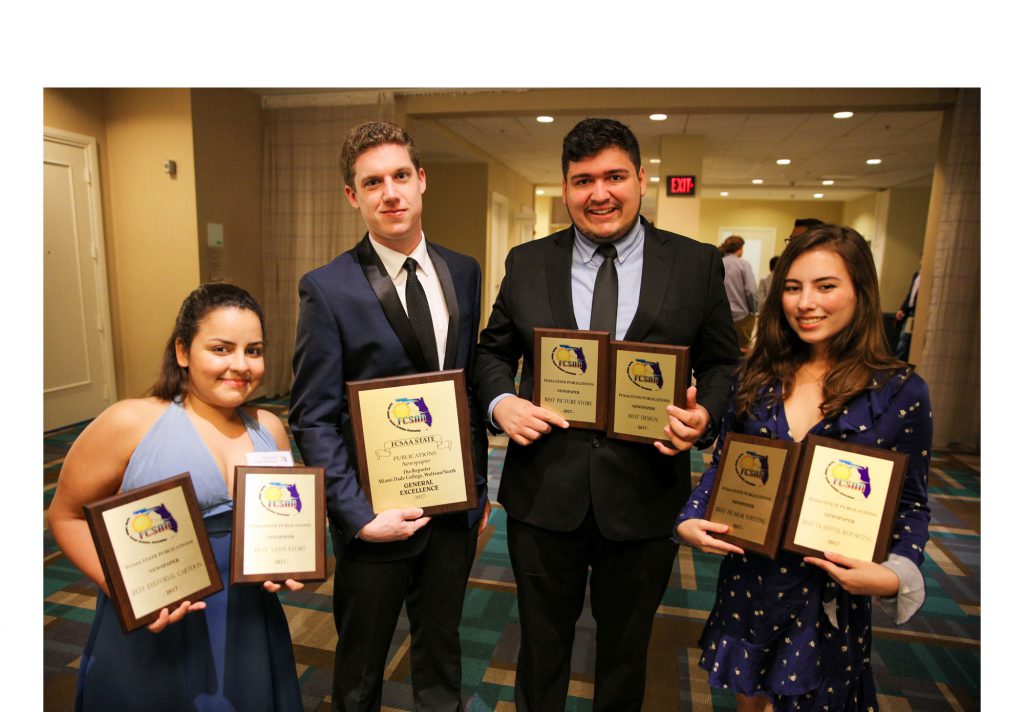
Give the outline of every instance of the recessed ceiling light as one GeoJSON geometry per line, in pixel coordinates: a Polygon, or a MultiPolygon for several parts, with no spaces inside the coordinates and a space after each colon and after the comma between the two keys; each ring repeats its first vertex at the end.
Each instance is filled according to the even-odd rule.
{"type": "Polygon", "coordinates": [[[650,182],[656,183],[660,182],[660,177],[658,176],[652,176],[648,178],[650,182]]]}
{"type": "Polygon", "coordinates": [[[833,114],[833,118],[838,119],[847,119],[853,117],[854,113],[850,111],[840,111],[833,114]]]}
{"type": "Polygon", "coordinates": [[[729,192],[727,191],[721,191],[720,194],[721,197],[727,197],[729,196],[729,192]]]}
{"type": "Polygon", "coordinates": [[[760,185],[764,183],[763,179],[755,178],[757,179],[752,179],[752,183],[756,185],[760,185]]]}
{"type": "Polygon", "coordinates": [[[546,194],[544,193],[546,192],[542,189],[536,189],[535,194],[539,196],[546,194]]]}
{"type": "Polygon", "coordinates": [[[658,158],[651,158],[650,160],[649,158],[649,163],[654,164],[660,164],[662,159],[658,158]]]}
{"type": "Polygon", "coordinates": [[[877,165],[881,163],[881,159],[876,158],[866,159],[866,164],[871,165],[877,165]]]}
{"type": "Polygon", "coordinates": [[[835,180],[826,179],[828,180],[822,180],[822,182],[821,182],[823,186],[829,186],[834,185],[835,180]]]}
{"type": "Polygon", "coordinates": [[[790,165],[791,161],[792,160],[788,159],[782,158],[784,159],[779,159],[776,161],[777,165],[790,165]]]}
{"type": "Polygon", "coordinates": [[[658,113],[654,113],[649,116],[649,119],[653,121],[663,121],[668,118],[668,114],[658,113]]]}
{"type": "Polygon", "coordinates": [[[815,199],[819,199],[824,197],[824,194],[822,193],[817,193],[813,194],[813,196],[815,199]]]}
{"type": "Polygon", "coordinates": [[[551,123],[555,120],[552,116],[542,115],[536,117],[536,120],[541,123],[551,123]]]}

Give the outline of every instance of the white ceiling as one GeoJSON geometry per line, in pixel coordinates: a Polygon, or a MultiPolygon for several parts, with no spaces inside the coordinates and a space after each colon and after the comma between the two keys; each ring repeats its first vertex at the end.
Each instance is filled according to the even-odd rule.
{"type": "Polygon", "coordinates": [[[562,138],[575,123],[588,116],[607,116],[624,122],[637,134],[648,176],[659,176],[660,166],[647,162],[658,155],[662,135],[704,136],[702,197],[717,200],[720,191],[729,191],[729,199],[812,200],[814,192],[824,193],[823,200],[850,200],[889,187],[929,187],[938,148],[943,104],[951,95],[951,89],[719,89],[471,90],[461,89],[363,90],[259,90],[266,104],[345,103],[379,97],[384,91],[415,120],[414,136],[425,162],[479,161],[481,151],[497,159],[537,187],[559,193],[561,180],[560,156],[562,138]],[[845,108],[855,111],[851,119],[835,120],[831,113],[845,108]],[[647,118],[651,112],[668,113],[668,120],[656,122],[647,118]],[[538,114],[551,114],[556,121],[544,124],[535,121],[538,114]],[[775,164],[780,157],[793,161],[788,167],[775,164]],[[866,165],[867,158],[881,158],[881,165],[866,165]],[[836,181],[830,188],[820,185],[825,178],[836,181]],[[761,186],[750,183],[756,177],[765,181],[761,186]]]}
{"type": "MultiPolygon", "coordinates": [[[[941,127],[941,111],[856,113],[851,119],[837,120],[830,113],[768,114],[693,114],[673,115],[658,123],[641,114],[613,116],[631,127],[641,143],[642,159],[650,177],[659,175],[660,166],[647,162],[658,155],[662,135],[704,136],[703,197],[716,197],[719,191],[727,190],[731,197],[810,200],[814,192],[826,192],[825,199],[848,200],[872,191],[899,186],[929,186],[941,127]],[[866,165],[867,158],[882,158],[881,165],[866,165]],[[788,167],[775,164],[780,157],[793,161],[788,167]],[[835,179],[833,187],[822,188],[822,179],[835,179]],[[765,182],[757,187],[750,181],[758,177],[765,182]]],[[[585,114],[557,116],[554,123],[540,124],[534,116],[443,118],[437,120],[441,125],[488,153],[531,182],[552,189],[561,185],[561,139],[585,114]]]]}

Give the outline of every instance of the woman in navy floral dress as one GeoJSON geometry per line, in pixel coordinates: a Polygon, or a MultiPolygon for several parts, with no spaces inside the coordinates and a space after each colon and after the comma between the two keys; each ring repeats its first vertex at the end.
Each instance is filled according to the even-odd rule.
{"type": "Polygon", "coordinates": [[[791,240],[777,265],[768,298],[761,310],[755,346],[741,368],[711,465],[677,519],[678,540],[707,552],[725,555],[720,569],[716,601],[699,643],[703,650],[700,665],[709,672],[709,684],[735,692],[738,710],[878,710],[870,660],[872,596],[901,624],[910,619],[924,601],[924,581],[920,569],[928,536],[927,482],[932,432],[930,401],[926,383],[906,364],[891,358],[884,338],[877,279],[869,247],[856,231],[844,227],[820,226],[791,240]],[[827,551],[825,560],[782,551],[773,562],[714,537],[729,528],[703,519],[725,436],[730,431],[801,442],[808,433],[909,454],[889,559],[881,564],[855,560],[827,551]]]}

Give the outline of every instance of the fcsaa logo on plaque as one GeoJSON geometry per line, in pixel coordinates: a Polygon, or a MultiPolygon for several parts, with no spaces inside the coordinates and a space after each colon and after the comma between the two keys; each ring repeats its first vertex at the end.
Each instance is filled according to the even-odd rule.
{"type": "Polygon", "coordinates": [[[755,486],[763,486],[767,484],[769,478],[768,457],[764,455],[749,450],[742,453],[736,458],[735,465],[736,472],[742,480],[748,484],[755,486]]]}
{"type": "Polygon", "coordinates": [[[159,543],[167,540],[178,532],[178,524],[165,505],[160,504],[155,506],[134,511],[126,521],[126,530],[130,538],[141,543],[159,543]]]}
{"type": "Polygon", "coordinates": [[[641,358],[637,358],[629,363],[627,367],[627,376],[632,383],[642,389],[650,391],[659,390],[663,387],[664,382],[661,369],[660,362],[641,358]]]}
{"type": "Polygon", "coordinates": [[[412,398],[397,398],[390,403],[387,410],[388,420],[397,428],[411,432],[419,432],[428,429],[432,424],[432,417],[423,397],[414,397],[412,398]]]}
{"type": "Polygon", "coordinates": [[[871,482],[868,467],[849,460],[841,459],[830,463],[825,469],[825,479],[834,490],[846,497],[855,499],[860,498],[868,499],[871,491],[871,482]]]}
{"type": "Polygon", "coordinates": [[[302,511],[302,502],[296,484],[276,482],[270,482],[261,488],[259,495],[260,504],[270,512],[283,516],[293,516],[302,511]]]}
{"type": "Polygon", "coordinates": [[[583,348],[582,347],[566,344],[562,344],[552,350],[551,357],[553,364],[560,370],[571,375],[581,375],[586,373],[587,369],[587,364],[583,348]]]}

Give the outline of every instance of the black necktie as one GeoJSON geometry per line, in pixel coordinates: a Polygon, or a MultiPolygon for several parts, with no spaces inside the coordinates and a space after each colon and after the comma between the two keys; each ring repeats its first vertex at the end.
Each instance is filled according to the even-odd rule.
{"type": "Polygon", "coordinates": [[[432,320],[428,303],[425,292],[416,275],[417,263],[412,257],[406,259],[403,267],[407,271],[406,292],[406,303],[409,320],[430,370],[435,371],[439,370],[437,349],[432,320]]]}
{"type": "Polygon", "coordinates": [[[597,250],[604,258],[596,276],[591,313],[590,330],[609,331],[612,339],[616,338],[616,319],[618,304],[618,281],[615,260],[617,253],[615,246],[609,243],[604,243],[599,246],[597,250]]]}

